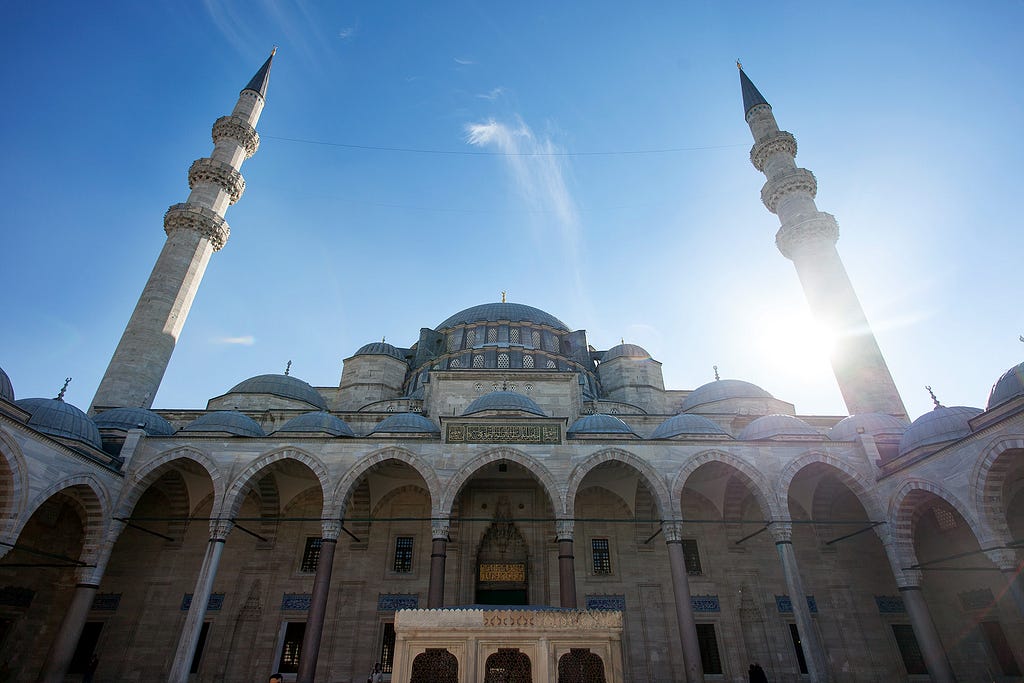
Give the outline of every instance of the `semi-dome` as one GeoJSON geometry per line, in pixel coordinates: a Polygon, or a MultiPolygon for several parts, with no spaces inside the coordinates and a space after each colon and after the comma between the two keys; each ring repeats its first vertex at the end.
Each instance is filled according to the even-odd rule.
{"type": "Polygon", "coordinates": [[[613,347],[604,353],[601,359],[603,363],[617,358],[624,357],[635,359],[651,359],[650,355],[646,350],[639,346],[634,344],[623,343],[613,347]]]}
{"type": "Polygon", "coordinates": [[[325,411],[305,413],[289,420],[277,432],[282,432],[327,434],[338,437],[342,436],[349,437],[354,437],[355,435],[349,426],[341,419],[325,411]]]}
{"type": "Polygon", "coordinates": [[[112,429],[126,432],[132,429],[141,429],[151,436],[169,436],[174,434],[176,430],[165,418],[150,410],[142,408],[129,408],[125,407],[108,410],[97,415],[92,419],[99,429],[112,429]]]}
{"type": "Polygon", "coordinates": [[[888,414],[874,412],[848,416],[832,427],[827,434],[832,441],[852,441],[856,439],[858,434],[865,433],[871,435],[883,434],[890,435],[902,435],[908,427],[906,421],[888,414]]]}
{"type": "Polygon", "coordinates": [[[792,436],[814,436],[821,437],[822,435],[818,430],[802,420],[790,415],[775,414],[760,417],[754,420],[739,433],[739,440],[760,440],[792,436]]]}
{"type": "Polygon", "coordinates": [[[77,441],[102,451],[102,439],[96,424],[83,412],[74,406],[59,399],[36,398],[20,399],[14,403],[30,414],[28,425],[40,432],[52,436],[77,441]]]}
{"type": "Polygon", "coordinates": [[[326,411],[327,406],[324,399],[311,385],[293,376],[280,374],[266,374],[250,378],[234,386],[227,394],[241,393],[246,394],[268,394],[277,396],[287,399],[301,401],[326,411]]]}
{"type": "Polygon", "coordinates": [[[376,426],[370,433],[427,433],[432,434],[439,433],[439,429],[431,420],[417,413],[397,413],[388,417],[376,426]]]}
{"type": "Polygon", "coordinates": [[[266,434],[257,422],[245,415],[237,411],[224,410],[207,413],[198,418],[182,429],[182,431],[197,432],[224,432],[238,436],[253,437],[262,437],[266,434]]]}
{"type": "Polygon", "coordinates": [[[667,419],[658,426],[651,435],[650,439],[667,439],[682,435],[704,435],[718,437],[724,436],[729,437],[728,433],[713,421],[700,415],[681,413],[667,419]]]}
{"type": "Polygon", "coordinates": [[[0,398],[1,398],[10,402],[15,402],[15,397],[12,383],[3,368],[0,368],[0,398]]]}
{"type": "Polygon", "coordinates": [[[692,391],[683,402],[680,411],[685,412],[702,405],[730,399],[770,399],[774,398],[769,392],[751,383],[739,380],[728,379],[714,381],[703,385],[692,391]]]}
{"type": "Polygon", "coordinates": [[[366,344],[356,351],[355,356],[366,355],[383,355],[395,358],[404,362],[406,360],[403,354],[394,346],[388,343],[382,341],[366,344]]]}
{"type": "Polygon", "coordinates": [[[474,400],[461,415],[466,416],[486,411],[521,411],[540,416],[546,416],[543,410],[528,396],[513,391],[497,390],[483,395],[474,400]]]}
{"type": "Polygon", "coordinates": [[[541,310],[524,304],[499,302],[478,305],[459,312],[450,317],[437,326],[436,330],[440,331],[463,324],[506,321],[513,322],[526,322],[549,326],[566,332],[571,331],[564,323],[552,315],[541,310]]]}
{"type": "Polygon", "coordinates": [[[962,406],[940,406],[914,420],[904,433],[899,445],[899,454],[903,455],[923,446],[934,445],[955,441],[971,434],[970,419],[982,413],[981,409],[962,406]]]}
{"type": "Polygon", "coordinates": [[[1010,369],[999,378],[993,386],[989,396],[986,409],[989,410],[1013,398],[1024,396],[1024,362],[1010,369]]]}
{"type": "Polygon", "coordinates": [[[578,418],[568,429],[567,436],[571,438],[580,434],[635,434],[631,428],[622,420],[612,415],[598,413],[578,418]]]}

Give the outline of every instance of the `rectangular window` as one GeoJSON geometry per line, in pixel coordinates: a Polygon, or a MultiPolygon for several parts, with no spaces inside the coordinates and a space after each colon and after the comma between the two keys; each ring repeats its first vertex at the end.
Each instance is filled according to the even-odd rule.
{"type": "Polygon", "coordinates": [[[1001,668],[1003,675],[1008,676],[1021,676],[1021,671],[1014,657],[1009,643],[999,621],[986,621],[979,624],[1001,668]]]}
{"type": "Polygon", "coordinates": [[[596,575],[607,575],[611,574],[610,554],[609,541],[605,538],[594,538],[592,542],[593,573],[596,575]]]}
{"type": "Polygon", "coordinates": [[[380,661],[383,673],[392,673],[395,642],[395,633],[393,623],[384,623],[384,629],[380,655],[380,661]]]}
{"type": "Polygon", "coordinates": [[[397,573],[409,573],[412,571],[413,549],[413,537],[396,537],[393,571],[397,573]]]}
{"type": "Polygon", "coordinates": [[[307,537],[300,567],[300,573],[315,573],[318,566],[320,556],[322,539],[318,537],[307,537]]]}
{"type": "Polygon", "coordinates": [[[68,670],[69,673],[80,674],[85,673],[86,669],[89,665],[96,648],[104,622],[86,622],[83,628],[80,636],[68,670]]]}
{"type": "Polygon", "coordinates": [[[800,673],[804,674],[808,673],[807,665],[804,652],[802,646],[802,641],[796,624],[789,624],[790,632],[798,662],[800,673]]]}
{"type": "Polygon", "coordinates": [[[700,652],[702,667],[705,674],[721,674],[723,673],[714,624],[696,624],[697,635],[700,652]]]}
{"type": "Polygon", "coordinates": [[[206,644],[210,626],[210,622],[204,622],[201,628],[199,638],[190,667],[190,674],[194,674],[198,673],[204,649],[206,644]]]}
{"type": "Polygon", "coordinates": [[[682,544],[685,567],[688,575],[702,575],[702,570],[697,541],[694,539],[683,539],[682,544]]]}
{"type": "Polygon", "coordinates": [[[286,626],[279,664],[277,670],[283,673],[297,673],[301,654],[301,647],[306,625],[305,622],[289,622],[286,626]]]}
{"type": "Polygon", "coordinates": [[[909,675],[928,674],[927,669],[911,625],[905,624],[893,624],[892,629],[906,670],[909,675]]]}

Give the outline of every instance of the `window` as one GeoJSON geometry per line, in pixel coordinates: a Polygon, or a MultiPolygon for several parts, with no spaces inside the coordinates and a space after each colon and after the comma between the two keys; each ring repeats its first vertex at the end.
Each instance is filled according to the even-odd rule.
{"type": "Polygon", "coordinates": [[[198,674],[203,652],[206,644],[210,626],[210,622],[204,622],[201,628],[199,638],[190,667],[189,674],[198,674]]]}
{"type": "Polygon", "coordinates": [[[393,623],[384,623],[384,629],[379,660],[381,664],[383,673],[392,673],[393,669],[393,661],[395,641],[395,633],[393,623]]]}
{"type": "Polygon", "coordinates": [[[526,354],[523,358],[523,367],[526,369],[534,369],[534,357],[526,354]]]}
{"type": "Polygon", "coordinates": [[[69,673],[79,674],[84,673],[95,651],[104,622],[94,621],[92,622],[86,622],[80,636],[68,670],[69,673]]]}
{"type": "Polygon", "coordinates": [[[307,537],[300,567],[300,573],[315,573],[317,570],[320,556],[322,539],[318,537],[307,537]]]}
{"type": "Polygon", "coordinates": [[[702,570],[697,541],[693,539],[683,539],[682,545],[684,556],[684,560],[686,571],[688,575],[702,575],[702,570]]]}
{"type": "Polygon", "coordinates": [[[539,331],[535,330],[531,332],[531,340],[533,348],[541,348],[541,336],[539,331]]]}
{"type": "Polygon", "coordinates": [[[459,358],[452,358],[449,363],[449,369],[456,369],[461,368],[461,362],[459,358]]]}
{"type": "Polygon", "coordinates": [[[721,674],[723,673],[716,636],[714,624],[709,623],[707,624],[696,624],[697,637],[700,651],[701,661],[702,667],[705,674],[721,674]]]}
{"type": "Polygon", "coordinates": [[[497,342],[498,329],[495,327],[487,327],[487,343],[493,343],[497,342]]]}
{"type": "Polygon", "coordinates": [[[484,360],[484,356],[480,355],[474,355],[472,361],[472,368],[483,368],[485,364],[484,360]]]}
{"type": "Polygon", "coordinates": [[[802,641],[796,624],[789,624],[790,632],[798,662],[800,673],[804,674],[808,673],[807,665],[804,652],[802,646],[802,641]]]}
{"type": "Polygon", "coordinates": [[[277,670],[283,673],[297,673],[301,654],[301,646],[306,626],[305,622],[289,622],[286,626],[279,664],[277,670]]]}
{"type": "Polygon", "coordinates": [[[448,352],[450,353],[460,348],[462,339],[462,332],[460,330],[448,334],[446,347],[448,352]]]}
{"type": "Polygon", "coordinates": [[[510,336],[509,341],[512,344],[520,344],[520,329],[516,327],[512,327],[509,332],[510,336]]]}
{"type": "Polygon", "coordinates": [[[592,540],[592,550],[593,572],[596,575],[610,575],[611,573],[609,540],[605,538],[596,538],[592,540]]]}
{"type": "Polygon", "coordinates": [[[893,624],[892,629],[906,670],[909,675],[922,674],[928,674],[927,669],[917,641],[911,626],[906,624],[893,624]]]}
{"type": "Polygon", "coordinates": [[[956,516],[950,508],[936,505],[932,507],[932,511],[935,518],[938,529],[943,532],[950,531],[958,527],[956,516]]]}
{"type": "Polygon", "coordinates": [[[413,537],[396,537],[393,571],[397,573],[409,573],[412,571],[413,549],[413,537]]]}
{"type": "Polygon", "coordinates": [[[998,621],[983,621],[980,626],[1002,671],[1005,676],[1020,676],[1021,672],[1012,652],[1010,645],[1001,626],[998,621]]]}
{"type": "Polygon", "coordinates": [[[509,355],[504,353],[500,353],[497,358],[497,367],[501,369],[505,369],[509,368],[509,355]]]}

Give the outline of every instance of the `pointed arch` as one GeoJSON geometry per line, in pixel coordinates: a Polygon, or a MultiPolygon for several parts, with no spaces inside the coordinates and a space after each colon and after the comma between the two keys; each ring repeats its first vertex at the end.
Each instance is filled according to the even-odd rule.
{"type": "MultiPolygon", "coordinates": [[[[678,508],[684,488],[690,476],[701,467],[711,463],[719,463],[732,469],[741,480],[746,484],[766,519],[784,519],[786,514],[777,496],[769,494],[771,490],[761,473],[745,460],[733,454],[723,451],[713,449],[698,453],[686,463],[677,474],[672,484],[671,499],[674,505],[678,508]]],[[[681,510],[676,511],[681,517],[681,510]]]]}
{"type": "Polygon", "coordinates": [[[276,462],[287,460],[298,462],[306,466],[318,481],[321,489],[326,510],[331,487],[330,477],[324,464],[317,458],[308,452],[289,446],[272,451],[261,456],[252,462],[235,478],[226,492],[222,506],[224,516],[231,518],[236,517],[248,490],[252,487],[259,488],[257,476],[265,469],[276,462]]]}
{"type": "Polygon", "coordinates": [[[914,526],[922,511],[922,506],[931,496],[940,499],[959,513],[963,518],[979,543],[983,537],[978,533],[979,525],[971,512],[961,500],[940,484],[921,478],[909,479],[902,484],[890,500],[888,517],[889,521],[889,538],[893,546],[893,550],[902,567],[908,567],[918,562],[914,545],[914,526]]]}
{"type": "Polygon", "coordinates": [[[137,470],[130,469],[125,478],[125,483],[116,507],[116,517],[130,517],[135,506],[144,492],[163,475],[165,471],[173,466],[175,461],[191,461],[203,469],[210,478],[213,487],[214,503],[214,510],[218,509],[219,505],[224,500],[225,486],[224,477],[219,468],[208,455],[194,448],[186,446],[170,450],[141,465],[137,470]]]}
{"type": "Polygon", "coordinates": [[[566,495],[563,512],[572,516],[575,504],[575,498],[582,482],[588,473],[605,462],[619,462],[627,465],[636,470],[653,496],[660,516],[664,518],[673,515],[677,506],[673,506],[665,479],[645,460],[627,451],[616,448],[607,448],[592,454],[574,467],[570,475],[566,490],[566,495]]]}
{"type": "Polygon", "coordinates": [[[823,465],[853,492],[869,516],[876,521],[886,519],[886,512],[883,505],[870,493],[873,487],[869,478],[845,461],[822,451],[811,451],[788,463],[779,475],[776,486],[776,491],[783,492],[788,496],[793,481],[798,474],[808,467],[817,464],[823,465]]]}
{"type": "Polygon", "coordinates": [[[19,517],[19,511],[24,510],[29,493],[27,484],[28,470],[22,451],[17,442],[6,432],[0,429],[0,479],[0,539],[14,526],[15,519],[19,517]]]}
{"type": "Polygon", "coordinates": [[[1024,436],[1004,436],[994,440],[984,449],[971,474],[971,489],[974,493],[974,504],[981,522],[992,531],[994,538],[979,539],[980,542],[1006,542],[1012,538],[1007,519],[1006,502],[1003,498],[1005,482],[1014,465],[1021,461],[1008,453],[1010,451],[1020,451],[1024,455],[1024,436]]]}
{"type": "Polygon", "coordinates": [[[491,463],[504,460],[518,464],[528,471],[541,484],[548,496],[550,505],[557,511],[564,508],[561,490],[553,476],[544,464],[528,455],[508,447],[499,447],[487,451],[465,463],[447,483],[442,494],[438,508],[443,514],[450,515],[455,501],[466,482],[481,468],[491,463]]]}
{"type": "Polygon", "coordinates": [[[83,538],[82,556],[87,557],[100,546],[111,508],[110,496],[103,484],[92,474],[84,473],[67,477],[55,483],[34,497],[12,530],[13,537],[20,535],[26,523],[43,504],[57,494],[63,494],[75,502],[82,516],[83,538]]]}
{"type": "Polygon", "coordinates": [[[376,518],[386,504],[390,503],[395,498],[406,493],[418,493],[424,495],[429,499],[430,495],[428,490],[425,487],[414,484],[407,484],[390,490],[379,499],[374,506],[370,515],[372,518],[376,518]]]}
{"type": "Polygon", "coordinates": [[[396,460],[412,467],[425,482],[430,495],[432,510],[442,496],[442,486],[434,469],[420,458],[406,449],[395,447],[385,447],[362,458],[349,468],[335,487],[329,507],[325,502],[325,518],[341,519],[355,486],[370,469],[388,460],[396,460]]]}

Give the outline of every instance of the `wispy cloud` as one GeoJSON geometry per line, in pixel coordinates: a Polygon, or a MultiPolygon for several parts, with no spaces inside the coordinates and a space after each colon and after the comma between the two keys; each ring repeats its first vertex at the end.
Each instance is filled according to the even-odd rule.
{"type": "Polygon", "coordinates": [[[499,86],[492,89],[486,93],[481,93],[476,95],[477,98],[484,99],[489,101],[493,101],[497,99],[505,93],[505,88],[499,86]]]}
{"type": "Polygon", "coordinates": [[[453,59],[457,64],[462,65],[473,65],[477,62],[473,59],[468,57],[454,57],[453,59]]]}
{"type": "Polygon", "coordinates": [[[357,30],[357,26],[349,26],[341,29],[338,33],[338,37],[343,40],[347,40],[351,38],[356,34],[357,30]]]}
{"type": "Polygon", "coordinates": [[[255,344],[255,338],[251,334],[246,336],[228,337],[222,337],[211,339],[212,343],[222,345],[234,345],[251,346],[255,344]]]}

